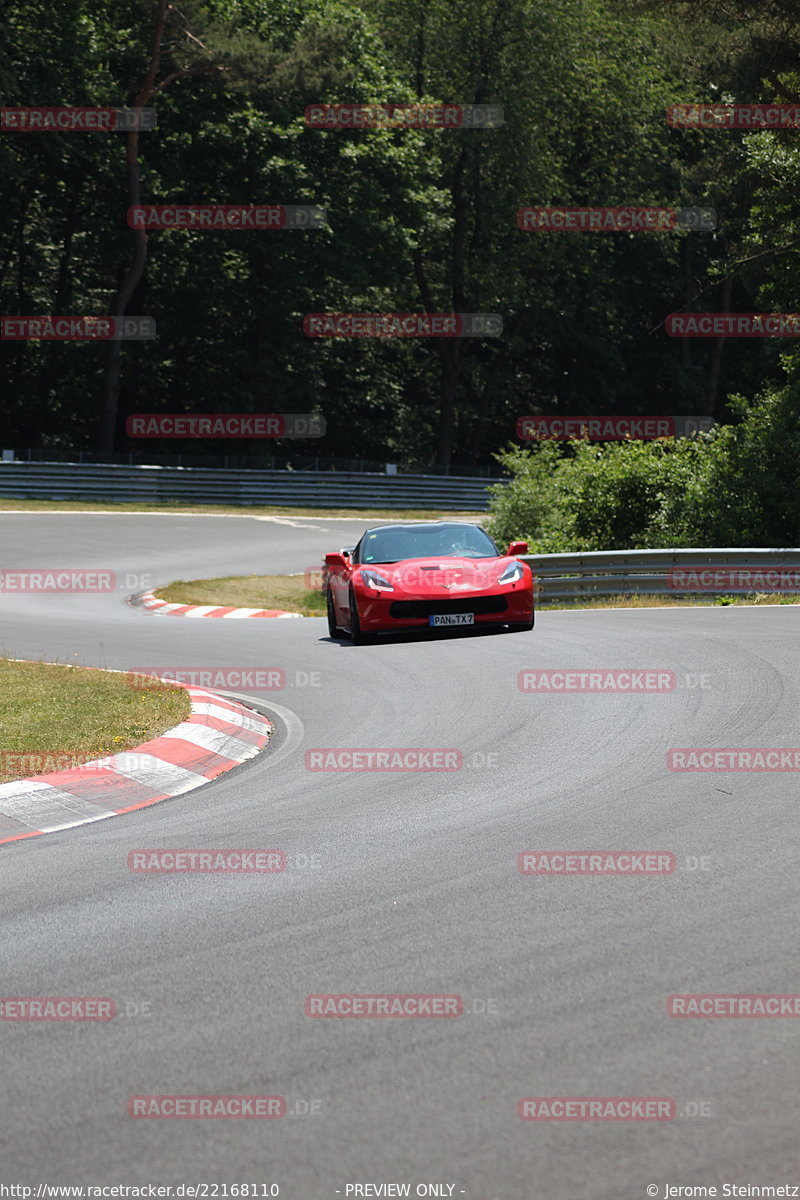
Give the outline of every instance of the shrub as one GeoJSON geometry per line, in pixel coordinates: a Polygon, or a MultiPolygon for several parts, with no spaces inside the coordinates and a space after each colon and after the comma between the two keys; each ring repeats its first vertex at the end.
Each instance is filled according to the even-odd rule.
{"type": "Polygon", "coordinates": [[[768,390],[751,403],[739,396],[728,399],[729,407],[741,420],[695,438],[647,442],[538,444],[530,448],[513,447],[497,456],[511,476],[509,484],[492,488],[489,528],[499,542],[526,537],[535,553],[678,546],[786,546],[800,544],[800,366],[786,386],[768,390]]]}

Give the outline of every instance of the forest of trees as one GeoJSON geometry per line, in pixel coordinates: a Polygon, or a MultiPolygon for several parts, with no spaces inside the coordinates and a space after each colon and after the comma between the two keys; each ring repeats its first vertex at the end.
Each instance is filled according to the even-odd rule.
{"type": "MultiPolygon", "coordinates": [[[[800,127],[760,130],[671,128],[665,112],[669,104],[771,102],[800,105],[800,1],[791,0],[238,0],[5,0],[0,31],[0,91],[3,106],[147,106],[157,110],[158,128],[140,133],[2,133],[0,163],[6,194],[0,240],[0,304],[4,314],[146,314],[156,321],[156,339],[118,343],[13,341],[5,345],[1,445],[65,453],[144,454],[125,434],[129,413],[321,413],[328,432],[315,443],[268,445],[269,451],[413,463],[468,473],[508,455],[518,417],[529,414],[708,414],[722,426],[741,424],[767,406],[772,433],[762,445],[798,444],[799,343],[791,338],[691,339],[667,337],[663,321],[672,312],[793,312],[800,304],[800,127]],[[303,332],[307,312],[498,312],[505,326],[501,337],[418,339],[314,339],[303,332]],[[719,219],[713,232],[522,232],[515,214],[527,205],[709,206],[719,219]],[[131,229],[126,212],[136,198],[144,204],[315,204],[327,210],[322,228],[288,232],[131,229]],[[324,102],[489,104],[502,106],[505,121],[496,128],[327,130],[308,127],[305,107],[324,102]]],[[[264,453],[264,443],[203,441],[191,449],[209,455],[264,453]]],[[[547,447],[523,456],[549,477],[576,449],[547,447]]],[[[186,451],[189,445],[153,440],[146,453],[186,451]]],[[[714,436],[682,452],[684,467],[714,436]]]]}

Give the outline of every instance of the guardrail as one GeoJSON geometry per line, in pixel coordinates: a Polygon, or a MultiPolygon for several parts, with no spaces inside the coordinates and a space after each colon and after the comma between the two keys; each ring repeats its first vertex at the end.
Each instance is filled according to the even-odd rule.
{"type": "Polygon", "coordinates": [[[587,598],[618,595],[709,594],[746,594],[756,592],[800,593],[800,548],[736,548],[688,549],[672,548],[655,550],[633,550],[520,556],[532,567],[537,584],[538,601],[587,598]]]}
{"type": "Polygon", "coordinates": [[[169,467],[27,462],[0,462],[0,496],[4,498],[28,498],[58,500],[88,500],[153,503],[175,501],[224,504],[234,506],[269,505],[281,506],[404,509],[448,509],[479,512],[487,511],[490,497],[487,488],[497,484],[497,480],[457,476],[439,476],[274,470],[236,470],[169,467]]]}

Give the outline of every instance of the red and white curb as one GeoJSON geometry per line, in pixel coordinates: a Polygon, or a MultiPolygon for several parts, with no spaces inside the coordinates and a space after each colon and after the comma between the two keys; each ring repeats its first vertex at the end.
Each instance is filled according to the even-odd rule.
{"type": "Polygon", "coordinates": [[[91,761],[77,768],[0,784],[0,844],[93,822],[142,808],[201,786],[259,753],[267,745],[273,726],[262,714],[206,690],[190,686],[191,713],[187,720],[133,750],[91,761]]]}
{"type": "Polygon", "coordinates": [[[206,617],[235,618],[290,618],[301,617],[303,614],[281,610],[270,610],[239,607],[227,607],[171,603],[156,597],[151,591],[139,595],[130,597],[129,602],[132,606],[143,607],[153,614],[180,616],[195,618],[206,617]]]}

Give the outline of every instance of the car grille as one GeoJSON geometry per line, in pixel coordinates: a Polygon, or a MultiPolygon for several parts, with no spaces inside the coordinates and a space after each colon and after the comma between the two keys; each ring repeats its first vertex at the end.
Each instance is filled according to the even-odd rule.
{"type": "Polygon", "coordinates": [[[507,611],[507,602],[504,596],[487,596],[446,599],[396,601],[392,603],[389,612],[392,618],[427,618],[432,615],[473,613],[477,615],[484,614],[499,614],[507,611]]]}

